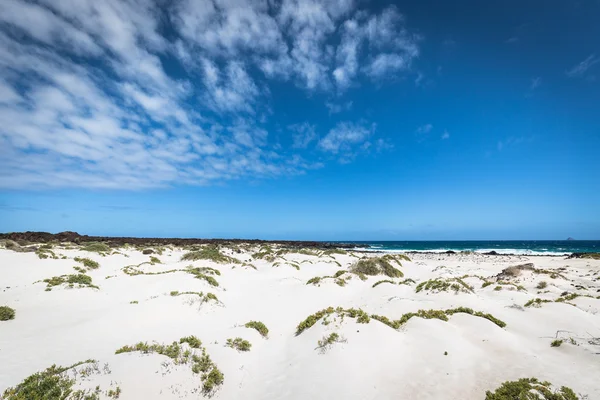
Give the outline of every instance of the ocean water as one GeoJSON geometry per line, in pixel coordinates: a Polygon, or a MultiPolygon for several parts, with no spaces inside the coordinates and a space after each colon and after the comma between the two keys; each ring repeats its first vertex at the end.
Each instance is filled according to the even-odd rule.
{"type": "Polygon", "coordinates": [[[361,245],[361,249],[369,251],[381,251],[398,252],[417,251],[422,252],[469,251],[481,253],[493,251],[502,254],[543,255],[567,255],[578,252],[600,252],[600,241],[582,240],[555,240],[553,241],[354,241],[349,243],[355,243],[361,245]]]}

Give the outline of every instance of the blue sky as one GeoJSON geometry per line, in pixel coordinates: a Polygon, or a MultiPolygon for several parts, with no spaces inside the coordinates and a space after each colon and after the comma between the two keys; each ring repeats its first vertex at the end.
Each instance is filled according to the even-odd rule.
{"type": "Polygon", "coordinates": [[[72,230],[87,234],[151,236],[264,238],[335,240],[504,239],[600,239],[600,162],[600,2],[593,0],[534,2],[427,1],[393,2],[285,0],[281,1],[216,1],[80,0],[50,1],[3,0],[0,4],[0,231],[44,230],[53,232],[72,230]]]}

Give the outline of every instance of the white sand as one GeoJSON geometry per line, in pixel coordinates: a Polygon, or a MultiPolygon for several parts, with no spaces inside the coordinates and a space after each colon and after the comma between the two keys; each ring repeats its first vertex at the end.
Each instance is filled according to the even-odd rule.
{"type": "MultiPolygon", "coordinates": [[[[459,277],[467,274],[492,277],[508,266],[532,261],[537,268],[551,270],[567,266],[564,279],[526,272],[512,281],[527,289],[494,291],[496,284],[482,288],[480,278],[465,278],[474,288],[474,293],[415,291],[416,285],[372,285],[386,276],[375,276],[363,282],[355,276],[342,288],[329,279],[316,286],[305,284],[313,276],[332,275],[341,268],[330,258],[288,253],[285,258],[300,262],[300,271],[288,265],[275,266],[264,260],[251,261],[258,269],[229,264],[216,264],[208,261],[180,262],[183,250],[169,251],[157,256],[164,264],[139,267],[145,272],[158,272],[193,265],[219,268],[218,289],[184,272],[131,276],[123,274],[122,267],[150,260],[138,250],[121,250],[125,255],[102,256],[78,250],[54,250],[69,259],[39,259],[35,253],[20,253],[1,249],[0,254],[0,304],[16,309],[16,319],[0,323],[0,393],[37,371],[54,364],[66,366],[90,358],[98,360],[100,371],[77,379],[77,387],[92,388],[99,384],[104,392],[119,385],[122,390],[121,399],[199,399],[200,376],[191,372],[189,365],[174,366],[166,356],[138,352],[115,355],[115,349],[141,341],[167,343],[192,334],[201,339],[211,358],[226,376],[214,399],[484,399],[486,390],[493,390],[505,381],[531,376],[569,387],[591,399],[600,399],[600,345],[590,343],[592,337],[600,338],[600,300],[581,296],[568,303],[546,303],[538,308],[517,308],[535,297],[554,300],[564,291],[600,296],[600,260],[568,260],[563,257],[528,257],[444,255],[423,254],[411,255],[413,262],[403,262],[404,277],[418,282],[436,277],[459,277]],[[325,325],[320,321],[296,337],[296,326],[307,316],[329,306],[355,307],[394,319],[418,309],[444,309],[461,306],[492,314],[508,324],[503,329],[486,319],[457,313],[446,322],[435,319],[412,318],[398,331],[372,319],[368,325],[347,317],[325,325]],[[73,274],[74,256],[93,258],[101,268],[87,272],[101,289],[56,287],[50,292],[45,291],[46,284],[36,281],[63,274],[73,274]],[[199,303],[196,295],[169,296],[173,290],[213,292],[223,304],[199,303]],[[346,339],[346,343],[334,343],[325,353],[316,349],[319,338],[334,331],[346,339]],[[239,352],[224,346],[226,339],[240,336],[253,344],[250,352],[239,352]],[[241,326],[250,320],[264,321],[271,333],[265,340],[254,330],[241,326]],[[549,347],[556,334],[567,340],[560,347],[549,347]],[[541,291],[535,288],[539,281],[548,281],[548,287],[541,291]],[[589,290],[578,290],[572,285],[582,285],[589,290]]],[[[347,255],[334,256],[344,270],[358,258],[347,255]]],[[[250,253],[227,253],[239,259],[250,260],[250,253]]]]}

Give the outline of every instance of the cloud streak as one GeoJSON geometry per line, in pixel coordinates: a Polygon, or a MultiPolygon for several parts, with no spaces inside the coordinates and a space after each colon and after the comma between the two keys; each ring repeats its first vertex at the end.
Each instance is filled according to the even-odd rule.
{"type": "MultiPolygon", "coordinates": [[[[349,90],[360,79],[384,80],[409,69],[419,54],[419,37],[407,31],[403,17],[393,6],[375,14],[362,10],[352,0],[321,2],[306,0],[213,2],[184,0],[161,7],[151,0],[89,0],[41,1],[8,0],[0,2],[0,188],[80,187],[118,189],[138,189],[176,185],[204,185],[247,177],[266,178],[297,174],[324,166],[319,157],[309,157],[311,152],[340,155],[349,159],[370,146],[375,127],[366,123],[339,122],[319,141],[315,125],[302,124],[290,129],[290,137],[281,144],[268,131],[269,118],[274,119],[270,105],[270,86],[282,80],[291,82],[308,95],[315,91],[330,92],[349,90]]],[[[331,115],[351,108],[351,101],[327,104],[331,115]]]]}

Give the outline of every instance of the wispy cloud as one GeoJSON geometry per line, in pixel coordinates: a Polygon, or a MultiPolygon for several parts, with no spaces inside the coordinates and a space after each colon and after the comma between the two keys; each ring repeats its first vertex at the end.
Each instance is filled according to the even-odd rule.
{"type": "MultiPolygon", "coordinates": [[[[133,189],[174,185],[201,185],[251,176],[256,178],[298,174],[323,165],[320,160],[307,160],[299,150],[312,147],[334,154],[356,154],[361,146],[370,147],[374,126],[341,122],[319,142],[314,125],[297,128],[291,146],[282,147],[272,140],[267,125],[272,115],[269,86],[277,80],[287,80],[306,92],[325,91],[328,99],[350,89],[360,79],[384,80],[409,70],[418,57],[420,37],[408,31],[403,17],[393,5],[375,13],[359,9],[359,4],[351,0],[324,2],[309,0],[283,0],[277,4],[247,0],[221,2],[128,0],[31,1],[7,0],[0,2],[0,188],[77,187],[133,189]]],[[[326,103],[331,115],[351,108],[352,102],[326,103]]]]}
{"type": "Polygon", "coordinates": [[[570,69],[566,72],[567,76],[572,77],[581,77],[585,75],[588,70],[596,64],[600,62],[600,58],[596,57],[595,53],[591,55],[570,69]]]}
{"type": "Polygon", "coordinates": [[[344,103],[326,102],[325,105],[328,110],[329,110],[329,114],[334,114],[339,113],[344,111],[348,111],[352,108],[353,102],[349,101],[344,103]]]}
{"type": "Polygon", "coordinates": [[[317,135],[315,130],[315,126],[305,122],[306,123],[298,124],[291,125],[287,128],[292,131],[293,147],[298,148],[305,149],[313,142],[317,139],[317,135]]]}
{"type": "Polygon", "coordinates": [[[442,140],[445,140],[450,138],[450,135],[448,131],[446,130],[445,129],[441,137],[442,140]]]}
{"type": "Polygon", "coordinates": [[[345,121],[339,123],[327,133],[328,134],[319,141],[319,146],[323,151],[335,154],[340,154],[345,157],[353,157],[361,149],[367,149],[371,146],[371,142],[367,139],[374,133],[376,128],[375,124],[368,125],[365,123],[357,123],[345,121]]]}
{"type": "Polygon", "coordinates": [[[416,133],[421,134],[425,134],[429,133],[433,129],[433,125],[428,123],[428,124],[423,125],[418,127],[416,131],[416,133]]]}
{"type": "Polygon", "coordinates": [[[542,81],[541,77],[534,77],[536,78],[532,78],[531,83],[529,89],[531,91],[533,91],[542,85],[542,81]]]}

